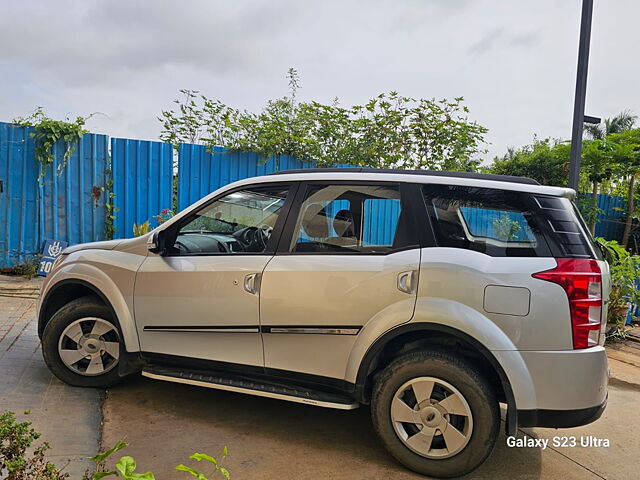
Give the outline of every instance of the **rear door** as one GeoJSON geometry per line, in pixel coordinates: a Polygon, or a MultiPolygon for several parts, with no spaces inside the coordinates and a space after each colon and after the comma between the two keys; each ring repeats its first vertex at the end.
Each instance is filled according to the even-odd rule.
{"type": "Polygon", "coordinates": [[[414,209],[409,200],[411,186],[391,183],[325,182],[311,182],[301,186],[291,211],[277,253],[264,270],[261,289],[260,308],[266,368],[290,371],[342,379],[350,352],[359,332],[377,316],[393,309],[398,324],[411,320],[415,304],[420,256],[418,229],[412,228],[414,209]]]}

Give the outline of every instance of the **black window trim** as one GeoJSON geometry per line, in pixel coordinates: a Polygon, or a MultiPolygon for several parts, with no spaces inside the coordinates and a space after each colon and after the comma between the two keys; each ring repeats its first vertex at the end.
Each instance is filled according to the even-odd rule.
{"type": "Polygon", "coordinates": [[[298,256],[302,255],[319,256],[337,255],[360,256],[384,256],[404,251],[422,248],[428,241],[430,226],[427,218],[423,215],[424,199],[422,203],[410,200],[414,198],[421,198],[420,184],[394,181],[375,181],[342,179],[340,180],[306,180],[300,181],[293,204],[287,214],[287,220],[280,236],[275,255],[282,256],[298,256]],[[410,218],[415,227],[413,231],[413,239],[415,244],[393,249],[383,252],[338,251],[324,252],[293,252],[289,250],[302,204],[306,196],[308,187],[314,185],[353,185],[376,186],[391,186],[398,187],[400,195],[401,209],[406,214],[405,221],[410,218]],[[415,197],[418,191],[419,196],[415,197]]]}
{"type": "Polygon", "coordinates": [[[233,193],[250,189],[260,188],[279,187],[288,187],[288,192],[282,210],[278,216],[265,251],[261,252],[229,252],[207,253],[181,254],[173,254],[169,253],[163,256],[170,257],[209,257],[232,256],[253,256],[274,255],[276,248],[279,243],[288,214],[297,195],[300,183],[299,181],[284,181],[282,182],[261,182],[249,184],[226,190],[191,212],[182,219],[167,229],[166,233],[172,246],[175,241],[178,231],[184,226],[196,218],[196,213],[208,207],[215,202],[233,193]]]}

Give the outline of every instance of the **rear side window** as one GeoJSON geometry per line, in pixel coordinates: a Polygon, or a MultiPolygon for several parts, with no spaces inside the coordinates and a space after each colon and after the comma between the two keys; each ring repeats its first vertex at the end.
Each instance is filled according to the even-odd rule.
{"type": "Polygon", "coordinates": [[[433,228],[438,246],[469,249],[493,256],[513,256],[517,257],[550,256],[550,252],[533,211],[527,206],[522,194],[510,191],[471,187],[440,185],[425,185],[423,189],[424,198],[433,228]]]}
{"type": "Polygon", "coordinates": [[[404,218],[399,184],[317,184],[307,185],[294,228],[289,251],[297,253],[320,253],[383,254],[392,252],[418,243],[404,218]]]}

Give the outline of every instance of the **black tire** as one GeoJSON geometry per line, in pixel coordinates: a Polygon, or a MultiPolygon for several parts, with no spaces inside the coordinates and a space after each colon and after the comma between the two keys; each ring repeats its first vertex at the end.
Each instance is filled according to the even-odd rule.
{"type": "Polygon", "coordinates": [[[105,321],[112,325],[116,330],[110,334],[119,342],[119,361],[125,354],[122,340],[122,336],[119,326],[111,313],[110,309],[95,297],[83,297],[74,300],[65,305],[57,311],[46,325],[42,335],[42,349],[44,360],[52,373],[62,381],[70,385],[84,387],[107,387],[118,383],[121,379],[118,372],[118,362],[102,374],[91,376],[86,376],[75,372],[65,365],[58,350],[60,338],[67,327],[77,320],[88,317],[95,317],[105,321]]]}
{"type": "MultiPolygon", "coordinates": [[[[371,405],[372,420],[376,431],[389,453],[406,467],[420,474],[442,478],[457,477],[470,472],[481,465],[492,452],[499,432],[500,418],[498,401],[490,386],[477,369],[466,360],[443,351],[431,350],[406,354],[396,359],[380,373],[374,384],[371,405]],[[472,427],[470,436],[466,444],[458,453],[446,458],[429,458],[415,452],[400,439],[391,416],[391,405],[397,391],[408,382],[419,377],[431,377],[443,380],[459,391],[466,401],[472,415],[472,427]]],[[[395,426],[400,425],[404,428],[405,424],[395,422],[395,426]]]]}

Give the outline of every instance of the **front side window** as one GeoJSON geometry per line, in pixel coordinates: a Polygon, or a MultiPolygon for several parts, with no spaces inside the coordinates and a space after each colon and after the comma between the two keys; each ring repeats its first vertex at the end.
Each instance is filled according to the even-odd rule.
{"type": "Polygon", "coordinates": [[[293,252],[360,253],[386,253],[409,245],[412,241],[403,232],[407,231],[402,224],[400,193],[399,185],[323,185],[313,184],[307,186],[306,194],[300,208],[289,250],[293,252]]]}
{"type": "Polygon", "coordinates": [[[272,233],[287,196],[288,187],[278,186],[250,188],[232,193],[217,200],[198,211],[188,222],[179,229],[174,245],[175,253],[181,255],[205,255],[239,253],[261,253],[266,251],[272,233]]]}
{"type": "Polygon", "coordinates": [[[428,185],[423,188],[425,200],[436,238],[438,246],[469,249],[495,256],[548,256],[548,248],[532,212],[526,205],[520,193],[503,190],[445,185],[428,185]]]}

